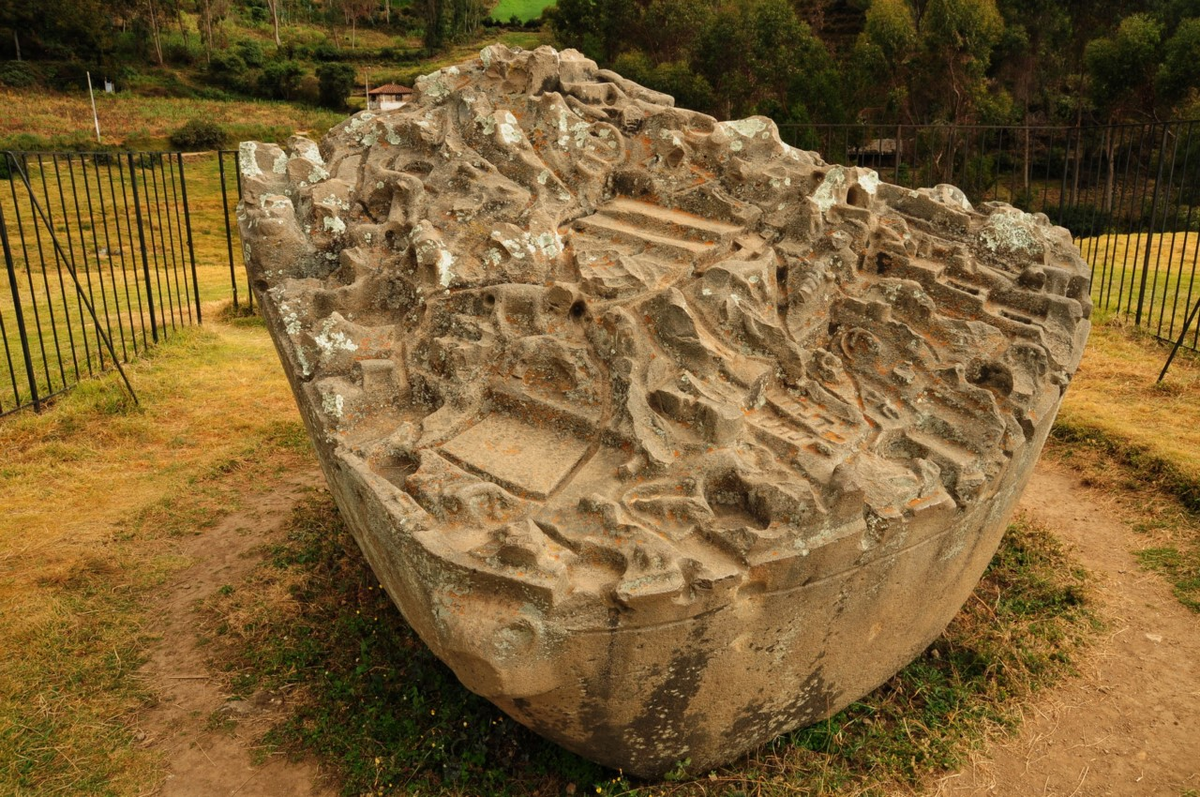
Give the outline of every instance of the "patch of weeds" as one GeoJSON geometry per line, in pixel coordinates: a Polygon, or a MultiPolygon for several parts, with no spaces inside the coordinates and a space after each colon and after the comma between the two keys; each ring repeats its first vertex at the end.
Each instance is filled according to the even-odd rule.
{"type": "Polygon", "coordinates": [[[231,300],[219,309],[216,316],[217,320],[238,327],[265,328],[265,322],[262,316],[245,301],[241,301],[236,308],[231,300]]]}
{"type": "Polygon", "coordinates": [[[268,734],[268,741],[288,750],[316,755],[336,772],[345,794],[394,793],[696,795],[749,793],[833,795],[873,788],[910,787],[959,764],[990,730],[1015,726],[1019,706],[1033,691],[1072,672],[1077,653],[1099,626],[1088,604],[1087,580],[1046,530],[1024,524],[1014,524],[968,605],[929,650],[873,694],[817,725],[787,734],[735,764],[695,777],[681,763],[662,784],[636,783],[563,750],[513,722],[491,704],[467,691],[418,639],[378,584],[327,496],[319,496],[298,506],[281,541],[245,585],[209,600],[205,612],[207,633],[215,639],[217,669],[225,670],[236,692],[281,688],[298,697],[292,715],[268,734]]]}
{"type": "Polygon", "coordinates": [[[1143,548],[1135,553],[1139,561],[1146,568],[1160,573],[1172,583],[1174,594],[1181,603],[1193,611],[1200,612],[1200,547],[1183,553],[1176,547],[1143,548]]]}

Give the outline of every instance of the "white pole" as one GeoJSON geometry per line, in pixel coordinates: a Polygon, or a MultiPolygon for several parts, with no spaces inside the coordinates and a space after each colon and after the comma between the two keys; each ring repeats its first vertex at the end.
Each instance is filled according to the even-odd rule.
{"type": "Polygon", "coordinates": [[[90,75],[90,70],[87,73],[87,78],[92,108],[96,134],[97,143],[101,143],[101,136],[92,83],[90,75]]]}

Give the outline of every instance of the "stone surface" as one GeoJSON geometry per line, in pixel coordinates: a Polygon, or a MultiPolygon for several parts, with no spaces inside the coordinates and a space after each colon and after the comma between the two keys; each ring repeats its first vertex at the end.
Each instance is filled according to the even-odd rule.
{"type": "Polygon", "coordinates": [[[723,763],[789,729],[822,719],[880,684],[938,635],[976,584],[996,546],[1080,357],[1089,326],[1088,276],[1066,231],[1003,204],[974,207],[952,186],[910,191],[785,145],[765,117],[720,123],[602,69],[573,51],[514,52],[494,45],[472,61],[421,78],[410,106],[380,115],[358,114],[315,143],[243,144],[241,225],[251,277],[332,490],[370,563],[413,627],[466,685],[540,733],[594,760],[643,776],[658,776],[686,759],[695,771],[723,763]]]}

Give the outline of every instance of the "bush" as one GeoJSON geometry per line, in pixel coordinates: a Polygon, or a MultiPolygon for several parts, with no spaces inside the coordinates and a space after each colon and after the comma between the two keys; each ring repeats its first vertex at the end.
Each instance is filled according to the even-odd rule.
{"type": "Polygon", "coordinates": [[[0,66],[0,85],[16,88],[23,88],[35,85],[38,81],[38,75],[27,61],[9,61],[0,66]]]}
{"type": "Polygon", "coordinates": [[[207,119],[194,118],[170,134],[170,142],[173,148],[184,151],[198,151],[220,149],[224,144],[228,137],[224,129],[216,123],[207,119]]]}
{"type": "Polygon", "coordinates": [[[236,90],[242,87],[247,70],[247,64],[237,51],[223,50],[216,50],[212,54],[207,70],[212,80],[219,85],[236,90]]]}
{"type": "Polygon", "coordinates": [[[254,40],[243,39],[236,42],[233,47],[233,51],[242,59],[247,66],[254,68],[261,68],[264,64],[266,60],[264,51],[260,43],[254,40]]]}
{"type": "Polygon", "coordinates": [[[1110,214],[1101,211],[1094,205],[1087,202],[1061,207],[1049,207],[1044,210],[1054,224],[1067,228],[1076,237],[1091,237],[1104,232],[1110,214]]]}
{"type": "Polygon", "coordinates": [[[258,89],[260,94],[268,99],[290,100],[295,99],[299,93],[300,87],[306,72],[301,63],[291,60],[285,60],[268,64],[264,69],[258,81],[258,89]]]}
{"type": "Polygon", "coordinates": [[[321,106],[335,110],[343,110],[346,106],[346,98],[354,88],[356,81],[356,70],[348,64],[336,62],[319,65],[316,70],[316,75],[319,81],[319,92],[318,101],[321,106]]]}

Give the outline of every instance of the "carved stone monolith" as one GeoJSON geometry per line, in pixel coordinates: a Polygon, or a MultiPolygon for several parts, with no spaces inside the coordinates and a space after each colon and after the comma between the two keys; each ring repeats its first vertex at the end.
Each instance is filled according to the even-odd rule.
{"type": "Polygon", "coordinates": [[[420,78],[411,104],[384,114],[358,113],[317,143],[295,137],[285,146],[243,144],[241,226],[251,279],[337,503],[372,567],[414,629],[466,685],[527,726],[586,757],[640,776],[658,776],[685,760],[693,771],[721,764],[787,730],[822,719],[877,687],[941,633],[982,575],[1032,469],[1084,346],[1090,310],[1088,274],[1066,231],[1002,203],[973,207],[955,187],[907,190],[784,144],[768,118],[719,122],[601,68],[574,51],[514,51],[492,45],[476,59],[420,78]]]}

